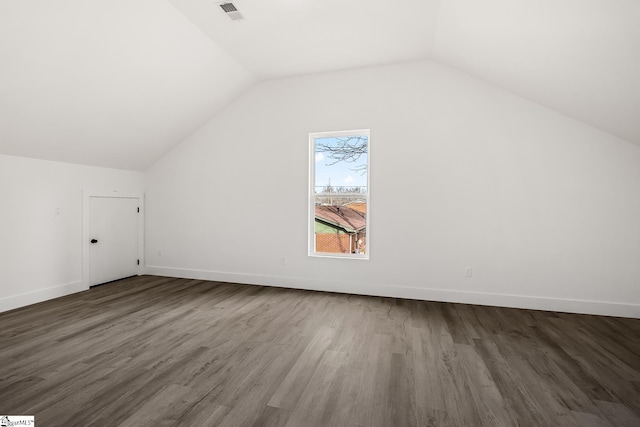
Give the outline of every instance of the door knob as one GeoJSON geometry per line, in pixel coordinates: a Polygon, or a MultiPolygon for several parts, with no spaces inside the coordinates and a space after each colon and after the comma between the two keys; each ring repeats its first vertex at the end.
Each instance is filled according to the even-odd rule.
{"type": "Polygon", "coordinates": [[[90,243],[91,242],[93,244],[97,243],[99,241],[96,239],[91,239],[90,243]]]}

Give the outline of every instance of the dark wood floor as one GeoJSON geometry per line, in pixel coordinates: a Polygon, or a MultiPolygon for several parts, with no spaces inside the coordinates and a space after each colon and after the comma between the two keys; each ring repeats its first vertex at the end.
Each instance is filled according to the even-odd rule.
{"type": "Polygon", "coordinates": [[[35,415],[39,426],[284,426],[640,426],[640,320],[347,295],[145,276],[106,285],[78,294],[0,314],[0,414],[35,415]]]}

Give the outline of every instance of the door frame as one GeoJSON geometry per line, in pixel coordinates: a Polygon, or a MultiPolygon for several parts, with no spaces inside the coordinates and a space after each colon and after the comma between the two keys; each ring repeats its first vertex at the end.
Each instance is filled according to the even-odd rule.
{"type": "Polygon", "coordinates": [[[84,290],[90,289],[90,246],[89,239],[91,238],[90,233],[90,201],[91,197],[109,198],[124,198],[137,199],[140,207],[140,213],[138,216],[138,258],[140,262],[137,269],[137,275],[141,275],[145,273],[144,248],[144,193],[121,192],[116,190],[83,190],[82,209],[82,285],[84,290]]]}

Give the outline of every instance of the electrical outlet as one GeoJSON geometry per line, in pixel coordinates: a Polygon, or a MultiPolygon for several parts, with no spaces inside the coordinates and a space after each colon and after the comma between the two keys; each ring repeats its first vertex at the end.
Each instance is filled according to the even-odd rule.
{"type": "Polygon", "coordinates": [[[162,257],[162,249],[158,249],[157,253],[159,257],[162,257]]]}
{"type": "Polygon", "coordinates": [[[286,265],[286,257],[282,257],[281,260],[281,265],[286,265]]]}
{"type": "Polygon", "coordinates": [[[467,269],[466,267],[466,272],[465,277],[472,277],[472,269],[473,268],[469,267],[467,269]]]}

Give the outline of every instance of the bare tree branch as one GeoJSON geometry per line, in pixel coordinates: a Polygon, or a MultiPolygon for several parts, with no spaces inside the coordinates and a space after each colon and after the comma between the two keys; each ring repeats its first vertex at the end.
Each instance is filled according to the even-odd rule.
{"type": "MultiPolygon", "coordinates": [[[[326,166],[331,166],[340,162],[355,163],[359,160],[362,155],[366,155],[368,151],[368,138],[365,136],[349,136],[351,137],[336,138],[337,143],[333,144],[317,143],[315,149],[316,153],[323,153],[333,161],[326,166]]],[[[363,175],[367,173],[367,163],[356,165],[350,169],[363,175]]]]}

